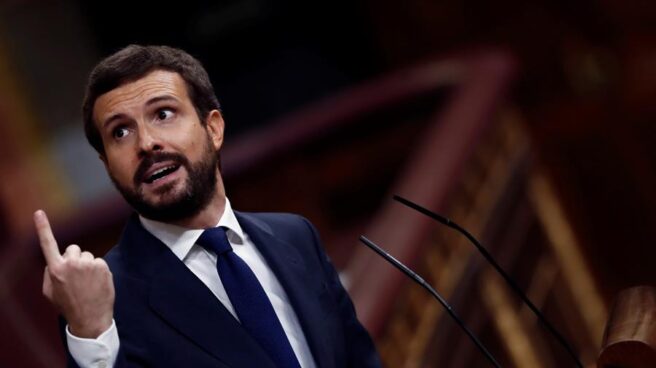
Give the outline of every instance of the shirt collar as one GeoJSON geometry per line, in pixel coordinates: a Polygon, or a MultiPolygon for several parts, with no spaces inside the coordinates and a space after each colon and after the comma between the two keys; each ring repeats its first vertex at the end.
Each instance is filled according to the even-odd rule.
{"type": "MultiPolygon", "coordinates": [[[[144,228],[161,241],[181,260],[185,258],[193,246],[204,230],[205,229],[191,229],[149,219],[139,215],[140,221],[144,228]]],[[[221,226],[225,227],[229,242],[234,246],[243,244],[245,236],[231,207],[230,201],[226,198],[224,211],[216,226],[221,226]]]]}

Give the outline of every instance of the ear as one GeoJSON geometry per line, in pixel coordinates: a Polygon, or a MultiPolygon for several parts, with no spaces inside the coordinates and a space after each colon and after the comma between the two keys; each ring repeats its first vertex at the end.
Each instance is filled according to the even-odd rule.
{"type": "Polygon", "coordinates": [[[217,110],[212,110],[208,115],[206,121],[206,128],[215,149],[218,150],[222,147],[224,135],[224,121],[221,113],[217,110]]]}
{"type": "Polygon", "coordinates": [[[108,165],[106,156],[104,154],[100,153],[99,156],[99,158],[103,163],[106,169],[108,169],[108,165]]]}

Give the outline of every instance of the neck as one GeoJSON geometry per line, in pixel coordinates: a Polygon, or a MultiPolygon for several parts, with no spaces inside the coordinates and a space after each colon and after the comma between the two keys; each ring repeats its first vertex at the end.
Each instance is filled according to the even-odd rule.
{"type": "Polygon", "coordinates": [[[204,229],[216,226],[219,220],[224,213],[226,201],[225,191],[221,176],[217,172],[217,180],[215,193],[205,208],[204,208],[195,215],[187,218],[172,222],[171,223],[175,225],[191,229],[204,229]]]}

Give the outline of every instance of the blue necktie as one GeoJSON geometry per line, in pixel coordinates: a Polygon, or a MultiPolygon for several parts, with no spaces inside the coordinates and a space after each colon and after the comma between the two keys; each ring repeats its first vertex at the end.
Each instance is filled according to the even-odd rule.
{"type": "Polygon", "coordinates": [[[223,226],[205,230],[197,241],[200,246],[217,253],[217,270],[223,285],[239,319],[242,325],[255,340],[259,343],[272,359],[276,366],[283,368],[300,368],[300,365],[293,351],[285,333],[265,292],[255,275],[245,262],[235,254],[227,239],[223,226]]]}

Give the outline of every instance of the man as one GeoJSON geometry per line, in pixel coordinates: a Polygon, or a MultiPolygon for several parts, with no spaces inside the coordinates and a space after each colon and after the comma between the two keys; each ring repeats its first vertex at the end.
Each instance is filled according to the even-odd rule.
{"type": "Polygon", "coordinates": [[[117,366],[193,367],[371,367],[381,366],[371,339],[357,319],[350,300],[320,244],[315,230],[308,221],[296,215],[234,212],[225,194],[217,157],[223,142],[224,121],[209,77],[198,61],[183,51],[174,48],[130,45],[100,62],[91,73],[83,106],[85,133],[102,160],[113,183],[137,213],[129,221],[118,244],[102,260],[72,244],[61,255],[44,211],[35,212],[35,223],[47,264],[44,276],[43,293],[58,308],[66,321],[65,331],[70,366],[94,367],[117,366]]]}

